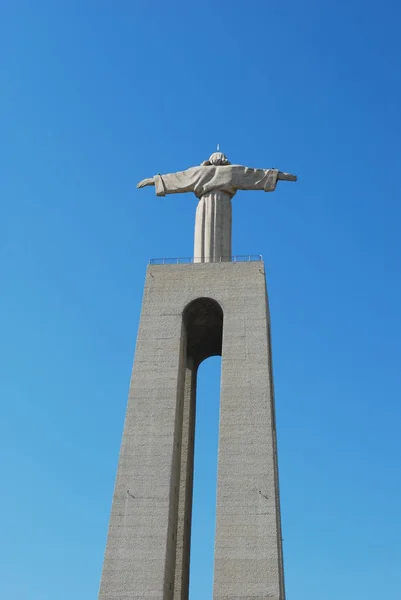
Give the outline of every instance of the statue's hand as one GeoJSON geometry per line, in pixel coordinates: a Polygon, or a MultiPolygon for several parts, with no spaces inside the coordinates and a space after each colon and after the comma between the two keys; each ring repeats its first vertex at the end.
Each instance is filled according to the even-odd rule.
{"type": "Polygon", "coordinates": [[[286,173],[279,171],[278,176],[278,180],[295,181],[297,181],[297,177],[298,176],[287,173],[286,173]]]}
{"type": "Polygon", "coordinates": [[[148,186],[154,186],[155,184],[154,178],[153,177],[151,178],[147,178],[139,182],[136,187],[139,189],[148,186]]]}

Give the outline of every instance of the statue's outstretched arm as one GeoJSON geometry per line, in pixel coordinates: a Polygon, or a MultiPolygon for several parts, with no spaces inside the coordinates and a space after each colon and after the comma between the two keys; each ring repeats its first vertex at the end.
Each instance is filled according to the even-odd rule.
{"type": "Polygon", "coordinates": [[[233,188],[240,190],[263,190],[267,192],[271,192],[275,190],[276,186],[278,180],[291,181],[296,181],[297,177],[291,174],[282,172],[277,169],[256,169],[239,165],[234,165],[230,167],[221,167],[221,169],[231,169],[230,174],[232,178],[233,188]]]}
{"type": "Polygon", "coordinates": [[[155,184],[155,180],[152,176],[152,178],[148,178],[144,179],[137,184],[137,189],[139,189],[148,186],[154,186],[155,184]]]}
{"type": "Polygon", "coordinates": [[[293,181],[297,181],[297,177],[298,176],[287,173],[286,173],[279,171],[277,178],[278,180],[293,181]]]}
{"type": "Polygon", "coordinates": [[[145,179],[137,184],[137,188],[142,188],[148,186],[155,186],[157,196],[164,196],[167,194],[181,193],[194,191],[195,186],[200,177],[201,172],[205,169],[202,167],[194,167],[180,172],[165,174],[158,174],[151,178],[145,179]]]}

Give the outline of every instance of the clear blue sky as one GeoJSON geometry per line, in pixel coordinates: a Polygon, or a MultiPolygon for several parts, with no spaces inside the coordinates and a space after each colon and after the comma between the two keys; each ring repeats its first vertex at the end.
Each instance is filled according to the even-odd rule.
{"type": "MultiPolygon", "coordinates": [[[[0,313],[1,487],[0,597],[9,600],[96,600],[147,262],[150,257],[192,255],[195,198],[191,194],[159,199],[151,188],[137,192],[134,185],[142,178],[199,164],[220,144],[231,161],[257,167],[274,167],[299,174],[298,184],[281,184],[274,194],[240,192],[234,200],[233,253],[261,253],[265,256],[271,305],[286,576],[288,600],[372,600],[401,597],[401,376],[400,372],[401,240],[400,176],[401,158],[400,5],[396,1],[280,2],[142,2],[94,0],[4,0],[0,9],[0,85],[1,309],[0,313]]],[[[195,494],[195,518],[191,600],[211,598],[219,371],[219,359],[211,359],[201,367],[195,494]]]]}

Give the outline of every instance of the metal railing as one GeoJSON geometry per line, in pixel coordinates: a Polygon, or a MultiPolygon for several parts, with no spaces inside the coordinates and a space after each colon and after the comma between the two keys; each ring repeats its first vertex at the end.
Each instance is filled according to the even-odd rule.
{"type": "Polygon", "coordinates": [[[240,262],[247,262],[262,261],[263,259],[262,255],[235,255],[230,257],[208,258],[184,257],[162,258],[153,258],[149,260],[149,264],[154,265],[188,264],[195,263],[206,263],[233,262],[233,263],[240,262]]]}

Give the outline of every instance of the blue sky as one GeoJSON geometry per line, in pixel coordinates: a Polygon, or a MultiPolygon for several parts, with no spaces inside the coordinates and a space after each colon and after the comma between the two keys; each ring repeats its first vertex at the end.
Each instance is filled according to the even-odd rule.
{"type": "MultiPolygon", "coordinates": [[[[401,215],[399,185],[401,157],[400,6],[394,1],[285,2],[107,2],[103,0],[5,1],[0,8],[1,214],[0,230],[1,306],[0,316],[1,490],[0,596],[9,600],[96,600],[147,262],[150,257],[192,255],[195,197],[188,195],[157,199],[152,189],[136,192],[135,182],[152,174],[183,169],[206,160],[218,142],[232,162],[298,173],[298,184],[281,184],[274,194],[242,192],[233,201],[233,253],[263,253],[266,263],[272,322],[287,600],[374,600],[401,596],[401,508],[400,239],[401,215]]],[[[219,372],[219,359],[210,359],[201,367],[197,443],[191,600],[211,598],[219,372]]]]}

